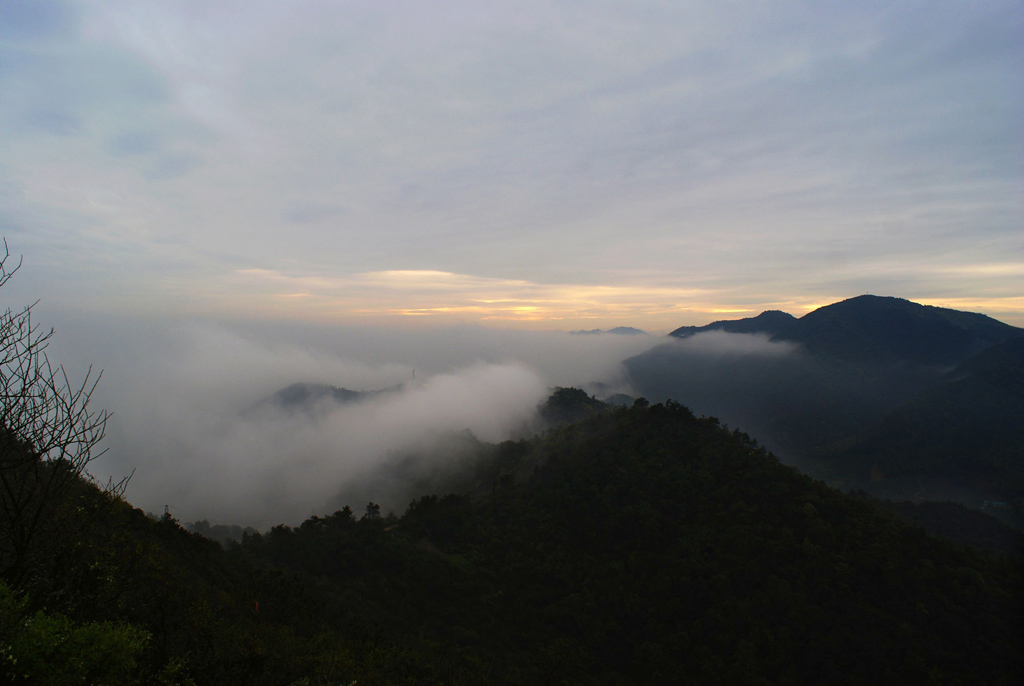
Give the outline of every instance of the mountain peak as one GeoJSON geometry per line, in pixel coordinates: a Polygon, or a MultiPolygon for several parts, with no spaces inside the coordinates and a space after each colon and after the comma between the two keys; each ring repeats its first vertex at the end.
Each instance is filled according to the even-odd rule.
{"type": "Polygon", "coordinates": [[[944,366],[954,365],[994,344],[1018,335],[1024,335],[1024,331],[982,314],[919,304],[902,298],[870,295],[862,295],[819,308],[803,316],[786,338],[803,344],[810,351],[847,359],[886,361],[903,361],[927,365],[944,366]]]}
{"type": "Polygon", "coordinates": [[[768,310],[755,317],[736,320],[717,321],[701,327],[683,326],[668,335],[678,338],[686,338],[705,331],[720,331],[745,334],[766,334],[773,339],[800,343],[811,353],[850,361],[903,362],[934,366],[953,366],[992,345],[1017,336],[1024,336],[1024,330],[1006,324],[985,315],[920,304],[898,297],[864,294],[819,308],[799,318],[778,310],[768,310]]]}

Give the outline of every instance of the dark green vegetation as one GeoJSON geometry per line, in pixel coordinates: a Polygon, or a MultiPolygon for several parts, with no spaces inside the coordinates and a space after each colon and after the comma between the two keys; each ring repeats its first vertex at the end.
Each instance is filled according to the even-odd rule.
{"type": "Polygon", "coordinates": [[[156,521],[81,480],[46,525],[52,533],[74,520],[78,534],[34,561],[30,572],[0,591],[4,675],[16,683],[26,666],[41,670],[59,664],[40,657],[53,642],[109,657],[85,683],[308,684],[564,683],[1015,683],[1023,666],[1016,642],[1020,632],[1021,572],[1015,564],[940,541],[864,499],[844,495],[785,466],[744,434],[695,416],[680,404],[635,405],[599,413],[531,440],[481,445],[471,473],[477,494],[418,497],[401,518],[387,518],[371,503],[358,520],[349,508],[290,527],[281,525],[228,550],[182,529],[170,516],[156,521]]]}
{"type": "Polygon", "coordinates": [[[948,502],[874,501],[895,512],[904,520],[919,525],[932,534],[963,545],[967,545],[996,555],[1009,557],[1024,563],[1024,532],[1006,525],[984,512],[970,509],[958,503],[948,502]]]}
{"type": "MultiPolygon", "coordinates": [[[[242,540],[244,536],[259,533],[256,529],[249,527],[242,527],[238,525],[212,525],[207,519],[188,523],[184,525],[187,530],[224,545],[242,540]]],[[[151,513],[146,513],[152,520],[157,518],[151,513]]]]}
{"type": "MultiPolygon", "coordinates": [[[[890,498],[955,499],[978,507],[986,500],[1007,502],[1011,513],[1024,511],[1024,441],[1019,428],[1024,425],[1024,331],[982,315],[916,304],[902,299],[862,296],[818,309],[798,319],[781,312],[767,312],[753,318],[679,329],[671,334],[681,342],[663,345],[626,362],[635,387],[648,398],[680,400],[700,413],[717,416],[762,438],[790,462],[844,488],[859,487],[890,498]],[[697,333],[755,334],[744,348],[717,338],[721,350],[698,349],[692,344],[697,333]]],[[[1019,526],[1012,514],[1005,517],[1019,526]]]]}
{"type": "Polygon", "coordinates": [[[539,409],[540,417],[550,426],[554,426],[572,423],[579,421],[605,409],[606,404],[588,395],[582,390],[574,388],[557,388],[539,409]]]}

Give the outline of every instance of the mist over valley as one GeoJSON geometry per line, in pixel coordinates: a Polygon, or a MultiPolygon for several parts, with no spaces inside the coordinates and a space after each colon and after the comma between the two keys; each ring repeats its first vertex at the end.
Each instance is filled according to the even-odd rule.
{"type": "MultiPolygon", "coordinates": [[[[639,396],[656,403],[670,399],[754,436],[787,463],[844,490],[861,489],[889,499],[953,500],[977,509],[986,501],[1019,502],[1023,485],[1010,429],[1020,417],[1019,393],[992,399],[980,390],[960,395],[962,406],[998,403],[1003,413],[989,411],[983,428],[966,408],[951,422],[947,411],[920,410],[917,422],[943,416],[931,439],[893,422],[951,383],[964,384],[979,350],[993,356],[1022,332],[995,320],[890,298],[862,297],[806,315],[815,330],[783,312],[680,329],[665,337],[592,332],[527,332],[470,326],[409,330],[298,325],[285,327],[146,321],[129,336],[115,326],[68,317],[60,322],[77,349],[56,348],[73,359],[93,358],[106,367],[101,399],[115,411],[108,435],[109,450],[93,471],[115,477],[134,471],[127,495],[142,508],[159,513],[166,506],[185,522],[203,520],[261,528],[372,501],[397,514],[422,493],[466,484],[481,445],[530,437],[548,426],[537,410],[555,387],[577,387],[598,399],[627,405],[639,396]],[[906,446],[909,440],[925,448],[945,431],[989,436],[994,443],[962,438],[947,442],[956,453],[955,466],[937,467],[906,446]],[[884,446],[903,440],[902,459],[895,459],[884,446]]],[[[1010,365],[999,383],[1011,383],[1010,365]]]]}
{"type": "Polygon", "coordinates": [[[448,457],[435,446],[466,430],[481,441],[497,442],[531,435],[543,426],[536,410],[555,386],[576,386],[606,397],[619,392],[632,393],[621,361],[649,347],[645,337],[608,335],[576,336],[567,333],[492,330],[471,326],[413,330],[343,327],[225,325],[183,321],[134,321],[130,336],[123,327],[58,315],[62,338],[54,341],[55,350],[80,370],[88,359],[105,370],[97,399],[113,411],[107,438],[109,451],[92,468],[99,479],[134,472],[127,495],[139,507],[161,513],[166,505],[183,521],[201,520],[261,527],[290,522],[346,504],[360,506],[370,499],[400,513],[420,493],[410,490],[408,469],[391,484],[386,476],[396,455],[435,455],[420,471],[445,470],[448,457]],[[279,402],[288,388],[321,389],[298,402],[279,402]]]}

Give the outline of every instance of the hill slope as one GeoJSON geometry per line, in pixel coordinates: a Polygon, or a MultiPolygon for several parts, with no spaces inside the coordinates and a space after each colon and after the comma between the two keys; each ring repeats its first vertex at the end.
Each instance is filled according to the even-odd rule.
{"type": "Polygon", "coordinates": [[[1018,510],[1024,508],[1024,403],[1024,338],[1016,338],[994,345],[966,361],[944,376],[943,380],[892,411],[886,418],[859,437],[838,445],[827,457],[842,471],[856,473],[863,478],[909,478],[945,482],[988,495],[986,499],[1012,501],[1018,510]]]}
{"type": "Polygon", "coordinates": [[[1021,665],[1010,637],[1018,631],[1019,570],[932,538],[868,502],[839,493],[784,466],[743,435],[694,416],[682,406],[671,404],[615,410],[526,442],[502,444],[478,468],[493,479],[491,494],[481,499],[456,495],[418,498],[400,520],[338,525],[329,520],[311,521],[296,529],[281,527],[243,547],[255,557],[326,580],[350,602],[381,619],[395,638],[434,655],[456,647],[473,664],[486,666],[489,683],[799,683],[847,681],[1009,683],[1021,665]]]}
{"type": "MultiPolygon", "coordinates": [[[[371,502],[360,520],[348,509],[250,537],[230,552],[182,530],[170,516],[156,522],[84,482],[49,527],[79,522],[78,537],[46,541],[50,555],[37,556],[27,584],[11,590],[32,602],[24,611],[0,583],[0,647],[18,657],[18,674],[64,665],[70,635],[99,650],[112,635],[133,637],[137,664],[116,683],[275,684],[522,683],[915,683],[1012,684],[1023,666],[1013,638],[1020,634],[1021,569],[933,538],[862,499],[846,496],[785,467],[749,438],[673,403],[648,407],[638,403],[524,441],[482,446],[475,480],[492,485],[484,496],[418,497],[402,518],[384,518],[371,502]],[[77,626],[37,633],[34,628],[77,626]]],[[[0,676],[15,677],[5,659],[0,676]]]]}

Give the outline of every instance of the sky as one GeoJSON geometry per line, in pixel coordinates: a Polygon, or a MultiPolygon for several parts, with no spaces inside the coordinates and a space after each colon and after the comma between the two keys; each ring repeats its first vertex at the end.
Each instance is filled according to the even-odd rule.
{"type": "Polygon", "coordinates": [[[3,294],[11,302],[39,300],[52,311],[123,321],[138,317],[380,327],[472,326],[558,330],[635,326],[656,333],[777,308],[799,315],[824,304],[869,292],[978,312],[1024,326],[1024,3],[1013,1],[941,2],[424,2],[98,1],[4,0],[0,5],[0,231],[25,265],[3,294]]]}

